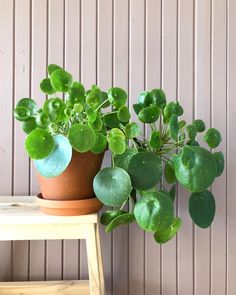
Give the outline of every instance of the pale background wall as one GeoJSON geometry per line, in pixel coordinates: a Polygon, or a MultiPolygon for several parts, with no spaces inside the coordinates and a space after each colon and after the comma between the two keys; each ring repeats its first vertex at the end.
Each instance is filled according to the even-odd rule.
{"type": "MultiPolygon", "coordinates": [[[[32,194],[38,191],[33,169],[24,151],[24,136],[19,125],[12,120],[12,109],[16,101],[22,97],[34,97],[39,104],[45,98],[39,91],[39,82],[45,76],[47,63],[57,63],[63,65],[88,87],[95,82],[105,91],[112,85],[119,85],[129,91],[130,104],[135,101],[139,91],[156,87],[163,87],[170,99],[178,99],[185,108],[185,117],[189,120],[195,117],[203,118],[209,126],[213,125],[223,133],[222,149],[228,161],[226,170],[222,177],[218,179],[213,189],[217,202],[217,213],[212,229],[201,230],[193,226],[186,210],[188,194],[180,187],[177,200],[176,209],[185,222],[178,236],[169,243],[161,247],[153,242],[152,236],[144,233],[135,226],[119,228],[111,235],[102,234],[106,282],[109,294],[120,295],[236,295],[236,213],[235,180],[236,170],[235,141],[236,114],[236,0],[72,0],[0,0],[0,177],[0,195],[13,195],[32,194]]],[[[28,242],[0,242],[0,280],[15,280],[70,279],[87,277],[86,260],[84,254],[84,244],[77,241],[40,241],[28,242]]]]}

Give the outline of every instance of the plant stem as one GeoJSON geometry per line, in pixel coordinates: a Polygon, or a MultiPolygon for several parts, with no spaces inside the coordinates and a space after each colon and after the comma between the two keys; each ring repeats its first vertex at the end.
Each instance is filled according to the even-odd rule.
{"type": "Polygon", "coordinates": [[[100,104],[95,110],[95,112],[99,110],[105,103],[109,101],[109,98],[107,99],[100,104]]]}

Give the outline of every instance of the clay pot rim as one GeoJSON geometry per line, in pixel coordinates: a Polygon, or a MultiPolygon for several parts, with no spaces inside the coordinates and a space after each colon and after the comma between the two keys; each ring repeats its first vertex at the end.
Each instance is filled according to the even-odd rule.
{"type": "Polygon", "coordinates": [[[90,198],[88,199],[68,200],[54,200],[44,199],[42,196],[42,194],[38,194],[36,197],[36,203],[41,207],[45,207],[55,209],[69,209],[74,208],[72,209],[80,208],[95,207],[100,205],[102,206],[103,205],[100,200],[99,200],[95,197],[90,198]]]}

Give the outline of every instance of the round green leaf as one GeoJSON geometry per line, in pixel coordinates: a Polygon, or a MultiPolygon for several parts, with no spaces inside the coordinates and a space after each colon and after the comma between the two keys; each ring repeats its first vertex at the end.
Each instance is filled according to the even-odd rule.
{"type": "Polygon", "coordinates": [[[50,120],[56,122],[60,122],[64,120],[66,116],[65,112],[66,106],[66,105],[62,99],[58,98],[51,98],[47,100],[46,100],[43,106],[43,113],[47,114],[49,116],[50,120]]]}
{"type": "Polygon", "coordinates": [[[108,99],[108,94],[107,93],[102,91],[101,93],[100,100],[101,100],[102,108],[106,108],[110,106],[110,101],[108,99]]]}
{"type": "Polygon", "coordinates": [[[183,129],[186,125],[186,121],[185,120],[181,120],[179,123],[179,130],[183,129]]]}
{"type": "Polygon", "coordinates": [[[174,161],[175,175],[178,181],[187,189],[192,192],[200,192],[204,190],[212,184],[216,176],[217,172],[217,168],[215,160],[212,154],[204,148],[196,146],[185,146],[180,154],[176,157],[174,161]]]}
{"type": "Polygon", "coordinates": [[[54,148],[53,152],[49,154],[46,158],[39,160],[34,160],[35,165],[37,169],[40,174],[41,175],[48,178],[55,177],[59,175],[66,169],[70,162],[72,157],[72,148],[70,143],[68,139],[64,136],[60,134],[53,136],[54,142],[54,148]]]}
{"type": "Polygon", "coordinates": [[[181,226],[182,222],[181,218],[174,218],[173,223],[168,227],[162,230],[159,230],[155,232],[154,237],[157,243],[161,244],[165,243],[173,238],[179,230],[181,226]]]}
{"type": "Polygon", "coordinates": [[[117,109],[126,104],[127,98],[127,93],[122,88],[116,87],[112,87],[108,92],[108,97],[111,104],[117,109]]]}
{"type": "Polygon", "coordinates": [[[130,177],[126,171],[121,168],[115,167],[109,167],[101,170],[95,177],[93,183],[94,192],[100,201],[109,206],[121,206],[124,202],[129,196],[132,189],[131,185],[131,181],[130,177]]]}
{"type": "Polygon", "coordinates": [[[27,108],[30,112],[30,116],[31,116],[35,114],[37,110],[37,106],[35,101],[32,99],[28,98],[24,98],[22,99],[17,103],[16,107],[23,107],[27,108]]]}
{"type": "Polygon", "coordinates": [[[145,194],[136,204],[134,210],[134,214],[137,222],[141,228],[147,231],[156,232],[159,228],[159,230],[171,225],[173,221],[174,215],[174,209],[172,200],[166,195],[160,192],[151,192],[145,194]]]}
{"type": "Polygon", "coordinates": [[[133,122],[130,123],[125,126],[125,133],[128,138],[134,138],[140,135],[141,130],[140,129],[139,125],[137,123],[133,122]]]}
{"type": "Polygon", "coordinates": [[[138,152],[133,149],[129,148],[127,148],[123,154],[119,155],[115,155],[114,160],[115,166],[118,167],[119,167],[127,171],[128,169],[129,162],[133,155],[134,155],[138,152]]]}
{"type": "Polygon", "coordinates": [[[152,152],[139,152],[131,157],[128,167],[128,172],[131,178],[133,187],[139,190],[147,190],[152,188],[160,181],[162,174],[162,163],[160,159],[157,155],[152,152]]]}
{"type": "Polygon", "coordinates": [[[174,184],[169,191],[169,195],[173,202],[174,204],[176,193],[176,185],[174,184]]]}
{"type": "Polygon", "coordinates": [[[152,131],[150,135],[150,145],[153,149],[160,150],[160,149],[162,146],[162,141],[160,133],[160,131],[152,131]]]}
{"type": "Polygon", "coordinates": [[[25,144],[26,150],[28,154],[32,159],[36,159],[36,160],[45,158],[53,151],[54,147],[54,142],[53,138],[47,131],[43,129],[39,128],[35,129],[27,136],[25,144]]]}
{"type": "Polygon", "coordinates": [[[110,222],[106,228],[105,232],[108,233],[112,231],[115,228],[121,225],[128,224],[129,224],[135,221],[135,217],[133,213],[124,213],[119,215],[110,222]]]}
{"type": "Polygon", "coordinates": [[[118,118],[117,113],[113,112],[114,113],[108,113],[103,116],[104,122],[107,127],[112,128],[118,128],[120,123],[119,119],[118,118]]]}
{"type": "Polygon", "coordinates": [[[96,90],[90,92],[86,97],[86,102],[89,107],[93,109],[94,109],[98,108],[101,102],[101,98],[100,100],[101,95],[101,91],[97,88],[96,90]]]}
{"type": "Polygon", "coordinates": [[[70,87],[72,84],[72,78],[71,74],[66,71],[62,69],[57,69],[53,71],[50,78],[51,84],[56,91],[67,92],[69,91],[70,87]]]}
{"type": "Polygon", "coordinates": [[[115,218],[120,215],[128,212],[124,211],[125,210],[109,210],[105,212],[101,215],[100,220],[101,224],[106,226],[107,225],[115,218]]]}
{"type": "Polygon", "coordinates": [[[188,140],[186,144],[190,146],[200,146],[198,142],[196,140],[192,139],[188,140]]]}
{"type": "Polygon", "coordinates": [[[79,82],[74,81],[71,86],[69,90],[69,95],[68,99],[69,103],[73,104],[78,103],[83,103],[85,100],[85,89],[83,85],[79,82]]]}
{"type": "Polygon", "coordinates": [[[95,133],[92,128],[87,125],[81,124],[73,124],[69,130],[68,135],[69,140],[73,148],[77,151],[83,153],[89,151],[94,145],[96,140],[96,136],[95,133]]]}
{"type": "Polygon", "coordinates": [[[193,124],[189,125],[186,127],[186,128],[189,138],[194,140],[197,134],[197,129],[195,125],[193,124]]]}
{"type": "Polygon", "coordinates": [[[96,138],[95,143],[91,149],[91,152],[95,154],[99,154],[105,151],[107,144],[106,136],[104,134],[100,133],[96,133],[96,138]]]}
{"type": "Polygon", "coordinates": [[[157,106],[162,109],[165,107],[166,103],[166,96],[163,90],[161,89],[153,89],[151,92],[151,94],[153,102],[154,105],[157,106]]]}
{"type": "Polygon", "coordinates": [[[130,109],[126,106],[123,106],[119,108],[117,115],[118,115],[118,119],[122,122],[128,122],[130,119],[130,115],[131,117],[129,110],[130,109]]]}
{"type": "Polygon", "coordinates": [[[148,107],[153,103],[153,99],[150,93],[146,91],[144,91],[140,93],[138,98],[138,102],[141,107],[144,108],[148,107]]]}
{"type": "Polygon", "coordinates": [[[45,93],[50,95],[56,92],[54,88],[52,86],[49,78],[45,78],[47,79],[43,79],[40,84],[40,89],[45,93]]]}
{"type": "Polygon", "coordinates": [[[138,116],[139,120],[143,123],[153,123],[157,121],[159,117],[160,113],[160,111],[158,107],[156,106],[151,106],[149,107],[144,108],[139,112],[138,116]]]}
{"type": "Polygon", "coordinates": [[[23,121],[21,122],[27,121],[30,117],[30,110],[27,108],[23,106],[17,106],[14,111],[14,117],[19,121],[23,121]]]}
{"type": "Polygon", "coordinates": [[[88,108],[86,111],[87,116],[90,123],[93,123],[96,119],[98,114],[97,111],[93,110],[92,108],[88,108]]]}
{"type": "Polygon", "coordinates": [[[42,112],[38,113],[37,112],[36,119],[36,124],[41,128],[47,128],[50,123],[50,120],[49,115],[42,112]]]}
{"type": "Polygon", "coordinates": [[[123,131],[118,128],[112,128],[108,134],[107,132],[107,137],[108,143],[112,137],[117,135],[123,137],[121,138],[125,139],[125,135],[124,135],[123,131]]]}
{"type": "Polygon", "coordinates": [[[177,141],[178,137],[179,126],[178,121],[178,116],[174,114],[173,115],[172,114],[169,122],[169,126],[170,134],[173,139],[177,141]]]}
{"type": "Polygon", "coordinates": [[[176,182],[175,172],[174,167],[174,163],[170,160],[166,162],[164,172],[165,178],[167,182],[171,184],[172,183],[176,182]]]}
{"type": "Polygon", "coordinates": [[[212,154],[216,162],[217,169],[217,173],[216,176],[218,177],[223,173],[224,167],[224,156],[222,152],[216,152],[212,154]]]}
{"type": "Polygon", "coordinates": [[[195,224],[202,228],[206,228],[210,226],[214,218],[215,214],[215,201],[214,197],[210,191],[206,190],[205,191],[191,194],[189,201],[189,212],[192,219],[195,224]]]}
{"type": "Polygon", "coordinates": [[[35,118],[32,117],[27,120],[28,121],[23,122],[22,127],[23,131],[28,134],[32,131],[37,128],[37,124],[35,118]]]}
{"type": "Polygon", "coordinates": [[[171,102],[167,104],[164,109],[164,114],[165,118],[169,118],[174,114],[178,116],[181,116],[183,113],[183,109],[178,102],[171,102]]]}
{"type": "Polygon", "coordinates": [[[51,76],[54,71],[59,69],[63,69],[61,67],[55,64],[52,64],[48,65],[48,72],[50,76],[51,76]]]}
{"type": "Polygon", "coordinates": [[[74,113],[79,114],[83,112],[84,108],[83,104],[79,103],[75,103],[77,104],[74,104],[73,111],[74,113]]]}
{"type": "Polygon", "coordinates": [[[212,148],[216,148],[220,143],[222,140],[220,132],[214,128],[209,128],[204,136],[204,140],[208,145],[208,146],[212,148]]]}
{"type": "Polygon", "coordinates": [[[205,125],[204,121],[200,119],[197,119],[193,121],[193,125],[196,127],[197,131],[197,132],[201,133],[199,132],[204,132],[206,128],[205,125]]]}
{"type": "Polygon", "coordinates": [[[109,149],[110,149],[112,153],[119,154],[123,154],[125,151],[126,147],[126,143],[123,137],[119,135],[116,135],[111,137],[108,144],[109,144],[109,149]]]}
{"type": "Polygon", "coordinates": [[[94,130],[96,131],[100,131],[102,130],[103,122],[100,116],[98,114],[96,118],[94,121],[95,122],[92,122],[88,121],[88,125],[94,130]]]}

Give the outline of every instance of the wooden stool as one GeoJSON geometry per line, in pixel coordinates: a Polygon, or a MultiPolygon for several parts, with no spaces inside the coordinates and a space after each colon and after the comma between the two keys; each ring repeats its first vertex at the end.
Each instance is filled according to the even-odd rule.
{"type": "Polygon", "coordinates": [[[55,294],[60,295],[64,294],[77,295],[105,295],[105,291],[100,241],[97,214],[93,214],[81,216],[55,216],[47,215],[41,212],[36,204],[34,197],[0,197],[0,241],[13,240],[30,240],[75,239],[86,239],[86,244],[88,261],[89,277],[89,281],[62,281],[16,282],[8,282],[0,283],[0,295],[17,295],[15,294],[30,295],[55,294]]]}

